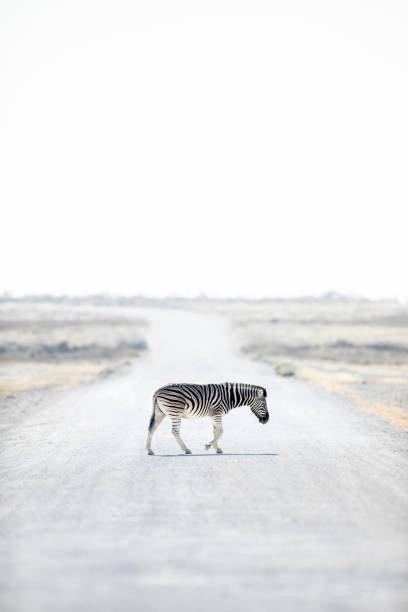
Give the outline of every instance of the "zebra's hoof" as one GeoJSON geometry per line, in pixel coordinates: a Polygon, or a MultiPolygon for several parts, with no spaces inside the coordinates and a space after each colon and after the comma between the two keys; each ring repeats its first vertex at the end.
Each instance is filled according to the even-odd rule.
{"type": "Polygon", "coordinates": [[[217,449],[217,454],[222,454],[223,452],[224,451],[220,448],[217,449]]]}
{"type": "Polygon", "coordinates": [[[207,451],[211,448],[211,444],[205,444],[205,450],[207,450],[207,451]]]}
{"type": "Polygon", "coordinates": [[[186,449],[185,452],[185,454],[192,454],[192,451],[190,449],[186,449]]]}
{"type": "Polygon", "coordinates": [[[154,455],[154,454],[153,450],[149,449],[148,450],[148,455],[154,455]]]}

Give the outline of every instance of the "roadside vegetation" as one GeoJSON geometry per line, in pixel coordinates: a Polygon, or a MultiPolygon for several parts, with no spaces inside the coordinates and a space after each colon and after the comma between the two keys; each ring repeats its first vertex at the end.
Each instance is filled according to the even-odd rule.
{"type": "Polygon", "coordinates": [[[67,389],[82,383],[89,382],[113,372],[118,366],[127,360],[140,357],[147,351],[147,344],[145,339],[146,321],[132,315],[131,309],[125,313],[120,309],[83,307],[70,304],[5,302],[0,307],[0,393],[6,394],[38,388],[67,389]]]}
{"type": "Polygon", "coordinates": [[[364,409],[391,420],[400,427],[408,428],[408,307],[392,301],[355,300],[334,296],[328,296],[322,299],[286,300],[236,305],[227,309],[231,321],[234,340],[239,351],[247,357],[269,363],[280,376],[295,377],[345,395],[364,409]]]}

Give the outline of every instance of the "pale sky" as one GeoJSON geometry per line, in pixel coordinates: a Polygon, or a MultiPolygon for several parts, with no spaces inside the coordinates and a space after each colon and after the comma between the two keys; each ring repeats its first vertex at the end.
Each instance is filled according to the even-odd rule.
{"type": "Polygon", "coordinates": [[[367,296],[408,298],[407,218],[408,214],[408,2],[343,0],[194,1],[0,0],[0,149],[1,179],[0,292],[85,294],[103,291],[125,294],[243,296],[255,297],[317,294],[330,290],[367,296]]]}

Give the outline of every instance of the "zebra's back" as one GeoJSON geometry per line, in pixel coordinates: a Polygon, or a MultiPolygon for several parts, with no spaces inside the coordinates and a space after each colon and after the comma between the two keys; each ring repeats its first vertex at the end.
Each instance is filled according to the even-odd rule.
{"type": "Polygon", "coordinates": [[[160,388],[156,392],[155,397],[160,409],[166,414],[170,416],[185,418],[196,418],[209,416],[213,415],[215,410],[225,401],[226,391],[224,384],[187,384],[170,384],[160,388]]]}

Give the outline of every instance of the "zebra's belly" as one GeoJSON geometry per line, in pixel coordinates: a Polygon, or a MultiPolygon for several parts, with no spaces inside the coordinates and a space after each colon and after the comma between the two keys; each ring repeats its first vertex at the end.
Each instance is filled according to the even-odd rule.
{"type": "Polygon", "coordinates": [[[203,410],[197,409],[195,410],[186,408],[182,414],[182,418],[186,419],[190,419],[203,418],[208,417],[212,415],[212,410],[210,409],[203,410]]]}

